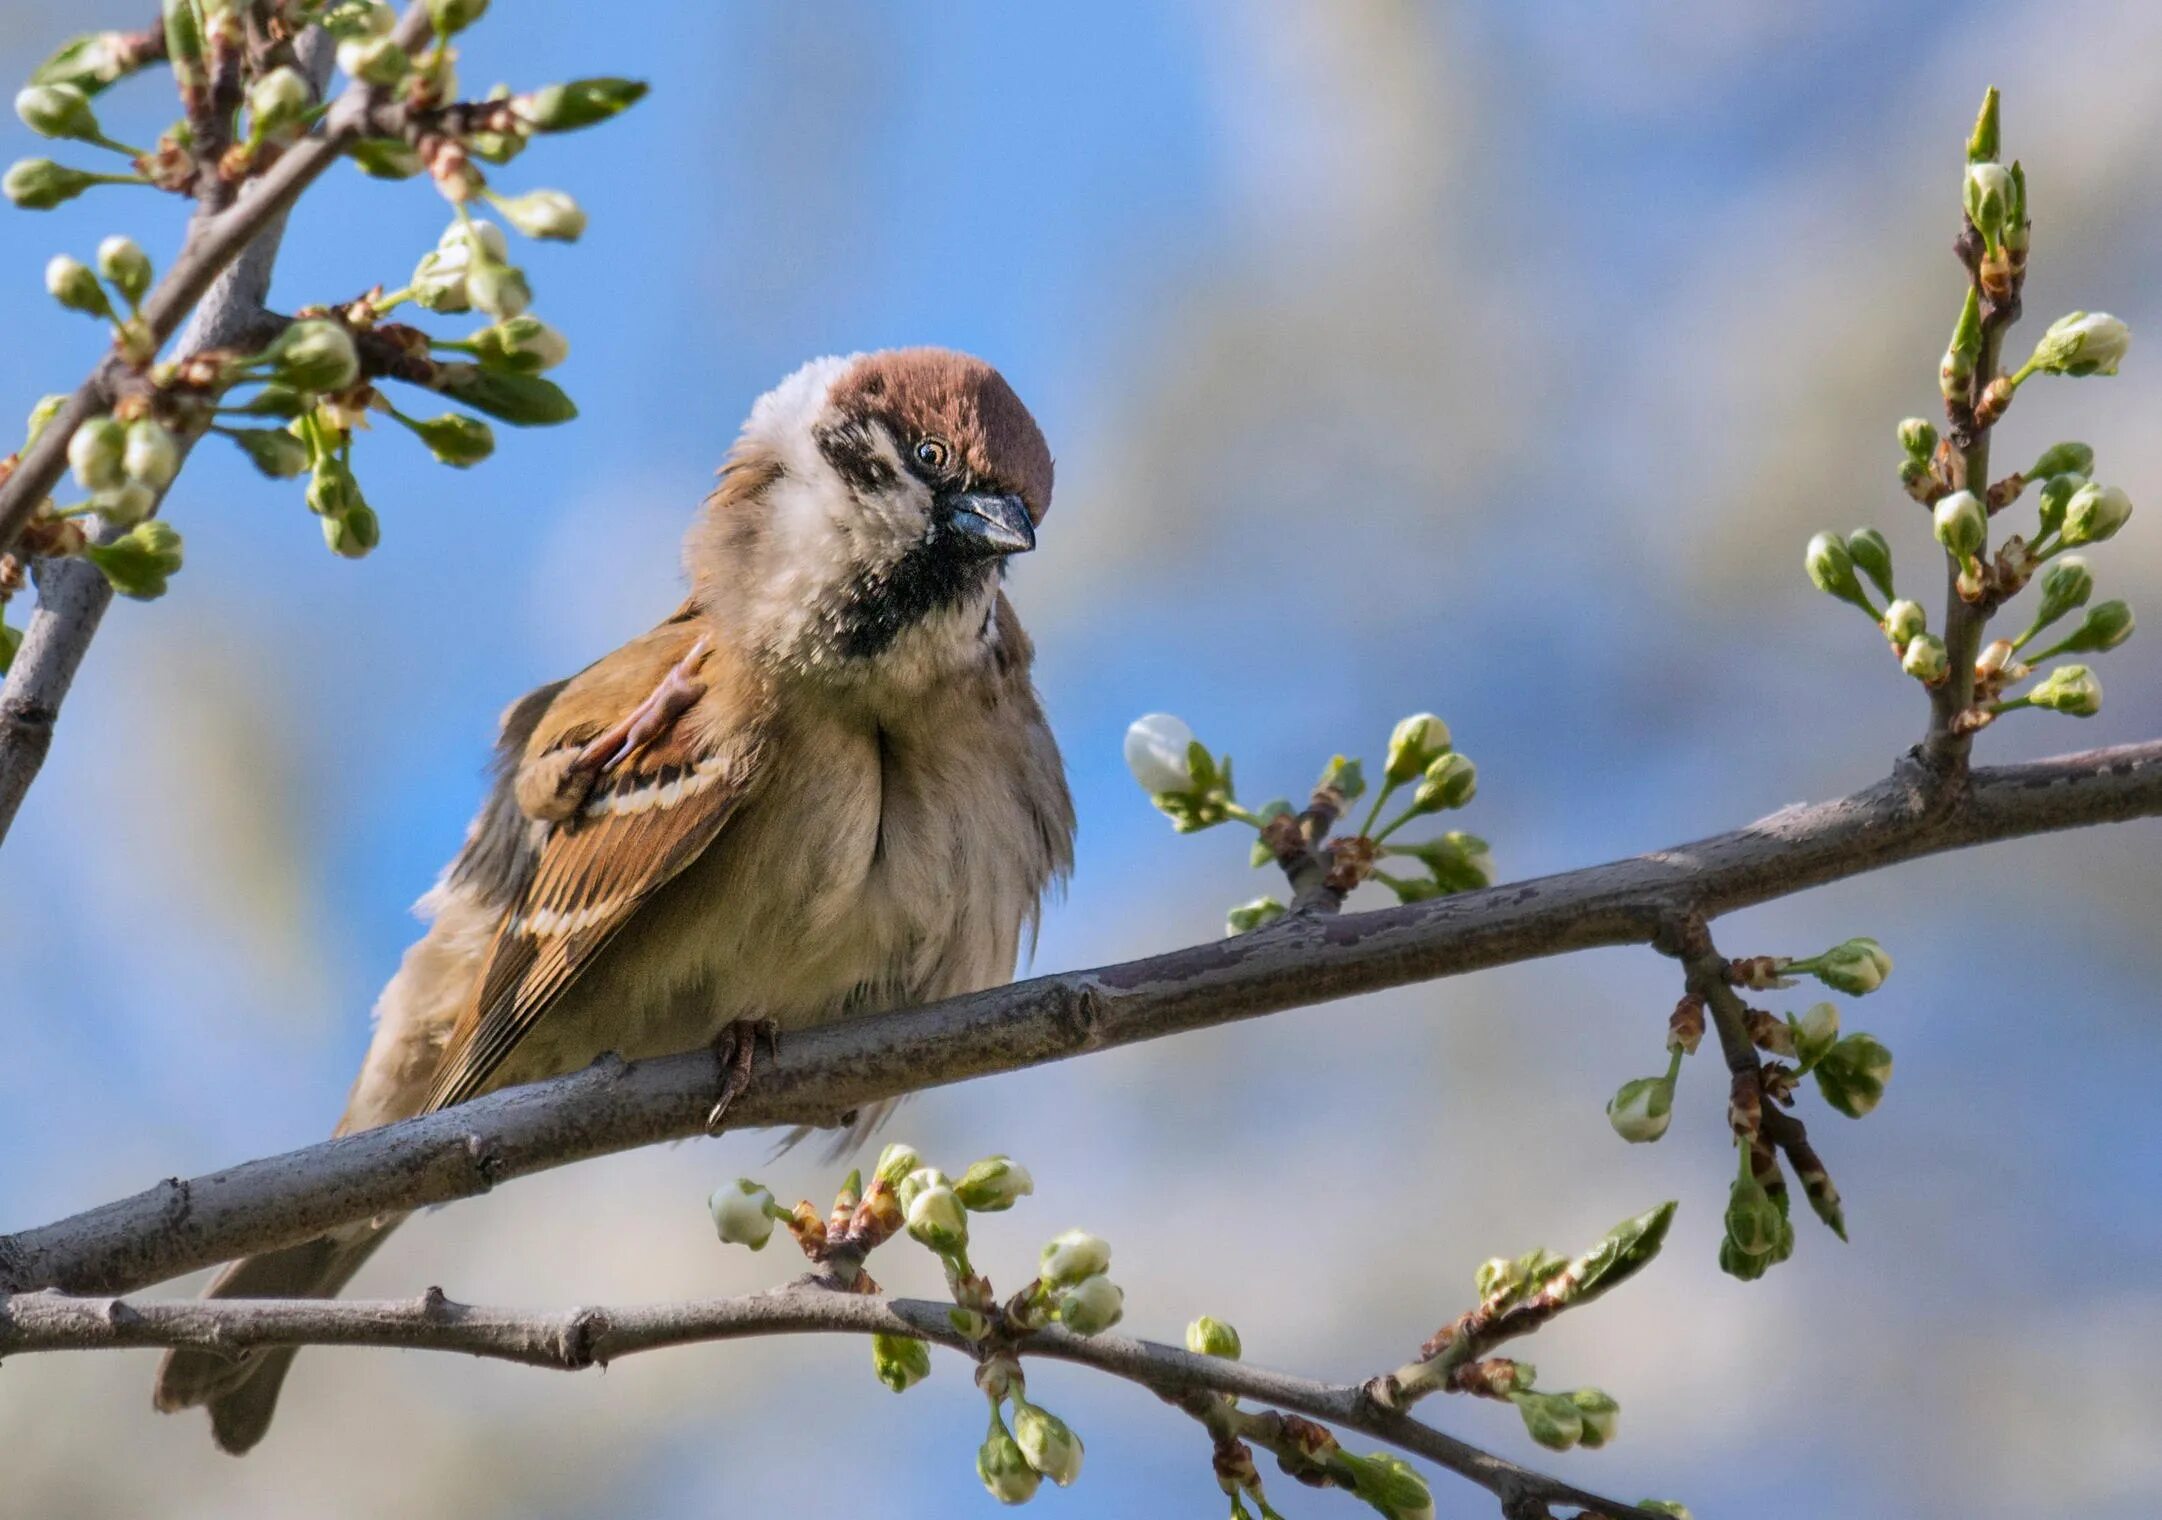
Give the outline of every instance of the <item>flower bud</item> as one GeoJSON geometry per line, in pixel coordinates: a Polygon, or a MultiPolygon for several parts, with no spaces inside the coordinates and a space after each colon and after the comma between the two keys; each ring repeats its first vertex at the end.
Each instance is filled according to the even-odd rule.
{"type": "Polygon", "coordinates": [[[1287,911],[1285,905],[1272,897],[1263,896],[1228,910],[1226,922],[1227,936],[1235,936],[1251,932],[1283,917],[1287,911]]]}
{"type": "Polygon", "coordinates": [[[1580,1444],[1586,1449],[1599,1449],[1613,1440],[1618,1426],[1619,1404],[1609,1395],[1598,1388],[1582,1388],[1565,1395],[1578,1411],[1582,1421],[1580,1444]]]}
{"type": "Polygon", "coordinates": [[[175,439],[166,429],[153,420],[142,418],[128,425],[123,454],[123,471],[130,480],[154,489],[161,489],[170,484],[180,467],[180,453],[175,439]]]}
{"type": "Polygon", "coordinates": [[[537,318],[526,314],[477,331],[468,339],[481,362],[525,373],[538,373],[554,367],[568,356],[568,342],[559,331],[537,318]]]}
{"type": "Polygon", "coordinates": [[[1893,960],[1872,937],[1856,937],[1843,942],[1810,961],[1792,963],[1789,969],[1809,971],[1833,990],[1856,996],[1864,995],[1877,989],[1891,972],[1893,960]]]}
{"type": "Polygon", "coordinates": [[[1881,621],[1881,625],[1890,643],[1896,648],[1904,646],[1916,636],[1926,630],[1926,613],[1918,603],[1908,599],[1899,599],[1889,603],[1881,621]]]}
{"type": "Polygon", "coordinates": [[[2031,480],[2040,480],[2067,473],[2082,475],[2091,474],[2094,462],[2094,450],[2084,442],[2068,441],[2058,443],[2044,450],[2024,475],[2031,480]]]}
{"type": "Polygon", "coordinates": [[[36,443],[47,427],[58,415],[70,398],[64,394],[49,394],[41,397],[28,415],[24,450],[36,443]]]}
{"type": "Polygon", "coordinates": [[[625,79],[601,77],[553,85],[513,99],[513,110],[535,130],[546,132],[580,129],[610,118],[641,99],[648,89],[644,83],[625,79]]]}
{"type": "Polygon", "coordinates": [[[2135,628],[2133,612],[2125,601],[2114,599],[2094,606],[2076,630],[2052,649],[2049,654],[2102,652],[2116,648],[2128,640],[2135,628]]]}
{"type": "Polygon", "coordinates": [[[2050,562],[2039,578],[2041,600],[2028,636],[2056,622],[2073,610],[2086,604],[2094,588],[2094,578],[2084,558],[2076,555],[2067,555],[2050,562]]]}
{"type": "Polygon", "coordinates": [[[1940,364],[1940,392],[1948,402],[1962,403],[1966,401],[1979,356],[1981,333],[1979,296],[1977,290],[1970,285],[1954,332],[1940,364]]]}
{"type": "Polygon", "coordinates": [[[1422,813],[1462,807],[1472,800],[1477,788],[1477,767],[1467,756],[1451,751],[1432,761],[1414,794],[1414,806],[1422,813]]]}
{"type": "Polygon", "coordinates": [[[1770,1254],[1751,1254],[1741,1251],[1731,1237],[1723,1237],[1718,1250],[1717,1261],[1723,1271],[1741,1281],[1754,1281],[1762,1277],[1773,1264],[1770,1254]]]}
{"type": "Polygon", "coordinates": [[[2086,665],[2072,664],[2052,668],[2037,686],[2025,694],[2025,700],[2034,705],[2078,717],[2090,717],[2099,712],[2102,698],[2101,683],[2086,665]]]}
{"type": "Polygon", "coordinates": [[[1805,552],[1805,568],[1812,583],[1821,591],[1865,610],[1874,618],[1878,614],[1862,589],[1856,574],[1854,562],[1845,542],[1836,533],[1820,532],[1811,538],[1805,552]]]}
{"type": "Polygon", "coordinates": [[[309,468],[311,461],[309,446],[283,429],[234,429],[227,435],[245,452],[256,469],[265,476],[274,479],[294,478],[309,468]]]}
{"type": "Polygon", "coordinates": [[[380,529],[378,515],[364,502],[360,502],[339,516],[326,516],[321,521],[326,544],[335,554],[352,559],[363,558],[380,543],[380,529]]]}
{"type": "Polygon", "coordinates": [[[914,1148],[906,1143],[894,1142],[885,1146],[878,1159],[874,1173],[874,1180],[897,1189],[903,1180],[921,1167],[920,1157],[914,1148]]]}
{"type": "Polygon", "coordinates": [[[495,198],[492,203],[514,229],[531,238],[576,242],[586,227],[588,218],[573,197],[559,190],[543,189],[512,198],[495,198]]]}
{"type": "Polygon", "coordinates": [[[2072,496],[2088,481],[2084,474],[2068,472],[2046,479],[2038,495],[2038,539],[2058,530],[2062,524],[2066,507],[2072,496]]]}
{"type": "Polygon", "coordinates": [[[748,1178],[739,1178],[714,1190],[709,1199],[709,1209],[720,1241],[725,1244],[743,1245],[754,1251],[762,1250],[771,1237],[779,1210],[773,1195],[768,1189],[748,1178]]]}
{"type": "Polygon", "coordinates": [[[123,529],[132,527],[148,518],[157,503],[156,493],[149,487],[137,482],[130,482],[95,493],[91,500],[98,516],[109,526],[123,529]]]}
{"type": "Polygon", "coordinates": [[[1570,1449],[1579,1443],[1583,1434],[1583,1416],[1567,1396],[1533,1393],[1511,1394],[1512,1401],[1516,1404],[1528,1434],[1541,1446],[1558,1451],[1570,1449]]]}
{"type": "Polygon", "coordinates": [[[404,49],[390,36],[351,37],[337,44],[336,59],[339,69],[355,80],[374,86],[392,86],[400,82],[410,70],[410,61],[404,49]]]}
{"type": "Polygon", "coordinates": [[[1403,1459],[1390,1452],[1375,1452],[1362,1458],[1344,1454],[1341,1459],[1352,1468],[1354,1493],[1387,1520],[1433,1520],[1435,1512],[1431,1491],[1423,1478],[1403,1459]]]}
{"type": "Polygon", "coordinates": [[[474,24],[488,9],[489,0],[426,0],[433,28],[439,36],[450,36],[474,24]]]}
{"type": "Polygon", "coordinates": [[[435,419],[411,424],[412,430],[424,443],[438,462],[457,468],[467,468],[488,458],[495,449],[493,430],[486,423],[476,418],[456,413],[447,413],[435,419]]]}
{"type": "Polygon", "coordinates": [[[1040,1256],[1039,1275],[1046,1284],[1055,1287],[1067,1286],[1107,1271],[1111,1257],[1111,1247],[1100,1238],[1076,1229],[1064,1232],[1045,1245],[1040,1256]]]}
{"type": "Polygon", "coordinates": [[[2079,486],[2066,503],[2062,531],[2063,542],[2069,546],[2103,541],[2115,535],[2132,513],[2132,504],[2126,492],[2115,486],[2100,486],[2092,481],[2079,486]]]}
{"type": "Polygon", "coordinates": [[[350,388],[360,377],[358,354],[350,334],[338,323],[323,319],[305,319],[292,322],[261,356],[270,362],[276,381],[298,391],[314,393],[336,392],[350,388]]]}
{"type": "Polygon", "coordinates": [[[1963,490],[1946,495],[1933,508],[1935,536],[1947,552],[1963,562],[1974,558],[1985,546],[1987,535],[1987,513],[1982,503],[1972,491],[1963,490]]]}
{"type": "Polygon", "coordinates": [[[1403,719],[1395,727],[1389,744],[1384,779],[1390,786],[1402,786],[1420,776],[1433,761],[1452,748],[1451,734],[1445,722],[1432,713],[1420,713],[1403,719]]]}
{"type": "Polygon", "coordinates": [[[1027,1502],[1037,1492],[1040,1478],[1013,1437],[995,1415],[992,1430],[978,1452],[977,1471],[980,1479],[993,1498],[1004,1505],[1016,1505],[1027,1502]]]}
{"type": "Polygon", "coordinates": [[[1124,758],[1137,782],[1152,796],[1185,792],[1194,786],[1190,755],[1197,741],[1190,727],[1171,714],[1157,713],[1142,717],[1130,725],[1124,740],[1124,758]]]}
{"type": "Polygon", "coordinates": [[[1209,1356],[1235,1361],[1240,1359],[1242,1352],[1241,1338],[1235,1328],[1226,1322],[1204,1315],[1191,1322],[1186,1331],[1185,1344],[1188,1351],[1196,1355],[1209,1356]]]}
{"type": "Polygon", "coordinates": [[[2014,196],[2014,189],[2010,173],[2003,165],[1995,162],[1969,164],[1964,185],[1963,201],[1967,217],[1983,237],[1986,248],[1993,250],[2002,244],[2014,196]]]}
{"type": "Polygon", "coordinates": [[[182,567],[183,546],[180,534],[164,521],[154,519],[138,523],[126,534],[106,545],[89,545],[81,552],[102,572],[117,593],[139,600],[150,600],[163,595],[170,577],[182,567]]]}
{"type": "Polygon", "coordinates": [[[1011,1208],[1020,1198],[1033,1193],[1033,1181],[1027,1169],[1004,1155],[996,1155],[977,1162],[970,1166],[954,1190],[962,1205],[972,1213],[997,1212],[1011,1208]]]}
{"type": "Polygon", "coordinates": [[[63,308],[99,317],[111,317],[113,313],[109,299],[92,270],[80,261],[66,255],[56,255],[46,265],[45,282],[48,292],[63,308]]]}
{"type": "Polygon", "coordinates": [[[25,125],[40,136],[56,139],[95,140],[101,136],[100,127],[85,89],[70,83],[32,84],[18,93],[15,103],[16,112],[25,125]]]}
{"type": "Polygon", "coordinates": [[[1652,1143],[1662,1137],[1670,1125],[1674,1085],[1663,1076],[1634,1079],[1621,1087],[1607,1106],[1608,1121],[1617,1134],[1630,1143],[1652,1143]]]}
{"type": "Polygon", "coordinates": [[[0,191],[18,208],[38,210],[50,209],[78,196],[98,181],[96,176],[46,159],[23,159],[14,163],[0,180],[0,191]]]}
{"type": "Polygon", "coordinates": [[[915,1240],[941,1255],[955,1254],[966,1246],[968,1237],[966,1213],[951,1186],[941,1180],[917,1186],[905,1207],[907,1231],[915,1240]]]}
{"type": "Polygon", "coordinates": [[[314,103],[314,93],[307,80],[297,69],[289,65],[281,65],[260,76],[248,89],[247,102],[254,131],[267,135],[297,124],[314,103]]]}
{"type": "Polygon", "coordinates": [[[493,259],[477,259],[466,275],[466,296],[476,308],[499,319],[514,317],[524,312],[531,302],[530,288],[521,269],[493,259]]]}
{"type": "Polygon", "coordinates": [[[1054,1312],[1059,1322],[1073,1333],[1084,1337],[1097,1335],[1117,1324],[1123,1315],[1123,1291],[1105,1275],[1097,1274],[1059,1291],[1054,1300],[1054,1312]]]}
{"type": "Polygon", "coordinates": [[[1898,438],[1901,448],[1909,457],[1927,463],[1935,452],[1939,438],[1938,431],[1928,420],[1917,417],[1905,418],[1899,425],[1898,438]]]}
{"type": "Polygon", "coordinates": [[[1880,532],[1872,528],[1863,528],[1848,534],[1845,545],[1854,566],[1865,574],[1886,598],[1893,596],[1893,576],[1891,550],[1887,540],[1880,532]]]}
{"type": "Polygon", "coordinates": [[[1886,1046],[1867,1033],[1855,1033],[1838,1040],[1812,1070],[1821,1094],[1829,1105],[1849,1118],[1863,1118],[1878,1105],[1892,1072],[1893,1058],[1886,1046]]]}
{"type": "Polygon", "coordinates": [[[1483,889],[1495,881],[1495,867],[1487,842],[1482,838],[1465,832],[1452,830],[1436,839],[1409,846],[1390,845],[1390,850],[1418,858],[1431,872],[1436,895],[1483,889]]]}
{"type": "Polygon", "coordinates": [[[1811,1005],[1798,1019],[1791,1020],[1796,1057],[1805,1066],[1813,1065],[1822,1059],[1837,1040],[1839,1029],[1839,1017],[1836,1007],[1827,1001],[1811,1005]]]}
{"type": "Polygon", "coordinates": [[[2130,335],[2126,323],[2106,313],[2074,312],[2051,324],[2022,368],[2079,377],[2096,374],[2115,375],[2129,345],[2130,335]]]}
{"type": "Polygon", "coordinates": [[[880,1333],[872,1337],[874,1371],[880,1382],[896,1393],[903,1392],[928,1376],[930,1371],[929,1348],[924,1342],[913,1337],[880,1333]]]}
{"type": "Polygon", "coordinates": [[[1068,1486],[1079,1476],[1084,1454],[1082,1442],[1062,1420],[1045,1410],[1016,1399],[1012,1433],[1030,1467],[1060,1487],[1068,1486]]]}
{"type": "Polygon", "coordinates": [[[451,364],[442,366],[437,376],[437,388],[452,399],[492,417],[519,426],[544,426],[567,422],[579,415],[575,404],[562,389],[542,376],[487,369],[477,365],[451,364]]]}
{"type": "Polygon", "coordinates": [[[1693,1514],[1687,1506],[1678,1501],[1653,1498],[1637,1500],[1636,1507],[1656,1514],[1672,1517],[1672,1520],[1693,1520],[1693,1514]]]}
{"type": "Polygon", "coordinates": [[[1762,1256],[1772,1252],[1778,1242],[1781,1220],[1778,1209],[1764,1186],[1753,1177],[1737,1178],[1732,1188],[1725,1218],[1726,1237],[1743,1255],[1762,1256]]]}
{"type": "Polygon", "coordinates": [[[1948,651],[1942,640],[1935,635],[1924,632],[1916,635],[1910,640],[1902,657],[1902,668],[1906,673],[1927,685],[1934,685],[1943,680],[1949,672],[1948,651]]]}
{"type": "Polygon", "coordinates": [[[1334,792],[1346,806],[1363,795],[1367,787],[1361,760],[1339,754],[1332,757],[1316,782],[1315,790],[1319,792],[1334,792]]]}
{"type": "Polygon", "coordinates": [[[426,165],[419,152],[401,140],[385,138],[357,138],[346,147],[345,152],[359,170],[370,177],[389,180],[403,180],[412,178],[422,172],[426,165]]]}
{"type": "Polygon", "coordinates": [[[139,303],[152,284],[153,270],[150,259],[133,240],[121,235],[111,235],[100,242],[97,252],[98,271],[132,304],[139,303]]]}
{"type": "Polygon", "coordinates": [[[110,416],[100,416],[85,421],[70,438],[67,455],[75,480],[86,490],[95,491],[121,485],[125,479],[123,460],[126,441],[126,430],[110,416]]]}

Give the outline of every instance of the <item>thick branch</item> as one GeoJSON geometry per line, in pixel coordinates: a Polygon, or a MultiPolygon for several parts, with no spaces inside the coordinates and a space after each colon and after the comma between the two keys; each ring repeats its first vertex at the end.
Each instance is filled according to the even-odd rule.
{"type": "MultiPolygon", "coordinates": [[[[558,1370],[583,1370],[635,1353],[698,1343],[792,1333],[901,1334],[975,1355],[947,1317],[952,1306],[800,1286],[747,1296],[668,1304],[545,1312],[461,1304],[432,1290],[416,1299],[391,1301],[219,1300],[139,1303],[35,1293],[0,1300],[0,1357],[33,1352],[116,1347],[193,1347],[234,1354],[257,1347],[305,1345],[373,1346],[457,1352],[558,1370]]],[[[1084,1365],[1138,1384],[1169,1400],[1199,1392],[1230,1394],[1356,1430],[1420,1455],[1490,1491],[1508,1505],[1530,1501],[1579,1507],[1597,1515],[1651,1520],[1645,1513],[1523,1468],[1374,1403],[1356,1385],[1332,1385],[1117,1335],[1083,1338],[1053,1326],[1017,1337],[1018,1352],[1084,1365]]]]}
{"type": "MultiPolygon", "coordinates": [[[[1042,977],[985,992],[791,1035],[728,1110],[734,1126],[825,1121],[882,1098],[1294,1007],[1584,948],[1653,941],[1662,920],[1681,910],[1715,915],[1936,852],[2060,829],[2162,814],[2162,740],[1973,772],[1967,787],[1948,793],[1911,762],[1886,781],[1837,801],[1792,807],[1739,830],[1607,865],[1376,912],[1285,921],[1268,930],[1119,965],[1042,977]]],[[[696,1053],[627,1065],[608,1059],[582,1072],[184,1182],[178,1179],[47,1226],[0,1238],[0,1289],[120,1293],[254,1251],[296,1242],[339,1224],[477,1195],[500,1181],[598,1155],[701,1134],[719,1084],[711,1055],[696,1053]]]]}

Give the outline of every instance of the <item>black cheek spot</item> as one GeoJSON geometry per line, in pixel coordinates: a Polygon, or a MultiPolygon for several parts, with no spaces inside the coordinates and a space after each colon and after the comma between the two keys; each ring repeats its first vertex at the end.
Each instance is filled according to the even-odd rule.
{"type": "Polygon", "coordinates": [[[879,450],[868,430],[859,424],[822,428],[815,437],[821,454],[850,489],[859,494],[874,494],[889,490],[897,483],[897,472],[879,450]]]}

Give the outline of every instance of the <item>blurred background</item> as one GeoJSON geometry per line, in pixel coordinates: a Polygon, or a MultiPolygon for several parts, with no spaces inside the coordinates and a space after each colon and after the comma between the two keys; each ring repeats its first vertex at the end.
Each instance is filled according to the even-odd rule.
{"type": "MultiPolygon", "coordinates": [[[[679,594],[675,544],[750,401],[813,354],[934,341],[990,357],[1034,407],[1060,456],[1057,509],[1013,580],[1082,816],[1078,876],[1044,926],[1038,970],[1118,961],[1220,934],[1224,906],[1269,889],[1231,831],[1174,838],[1124,772],[1120,733],[1142,711],[1182,713],[1261,797],[1301,789],[1333,749],[1378,755],[1399,714],[1435,708],[1483,770],[1469,826],[1521,877],[1669,844],[1872,781],[1919,734],[1925,704],[1860,618],[1807,587],[1801,545],[1816,528],[1883,525],[1910,579],[1937,583],[1926,519],[1896,493],[1895,420],[1935,410],[1934,367],[1955,312],[1959,149],[1985,83],[2004,86],[2007,152],[2025,160],[2036,227],[2023,344],[2064,309],[2114,310],[2142,335],[2120,381],[2031,385],[2003,430],[2006,469],[2060,436],[2087,437],[2144,511],[2096,561],[2106,594],[2158,605],[2162,97],[2151,88],[2162,10],[2142,3],[1295,3],[575,4],[502,0],[464,51],[469,85],[617,71],[651,79],[652,97],[610,128],[542,144],[498,179],[573,191],[593,216],[583,244],[531,252],[538,312],[569,332],[576,425],[516,435],[469,475],[438,468],[403,434],[367,439],[359,460],[385,539],[365,564],[327,555],[298,493],[209,446],[172,498],[189,564],[163,603],[114,608],[0,868],[8,1057],[0,1073],[0,1227],[28,1226],[141,1186],[316,1140],[336,1115],[417,899],[462,837],[499,709],[665,614],[679,594]]],[[[1528,1347],[1550,1385],[1603,1384],[1625,1407],[1618,1447],[1551,1458],[1497,1405],[1430,1405],[1445,1428],[1621,1497],[1677,1495],[1702,1514],[2149,1517],[2162,1501],[2162,1154],[2147,1077],[2162,1054],[2153,823],[1922,861],[1727,920],[1727,951],[1806,953],[1854,932],[1880,937],[1900,971],[1846,1020],[1889,1041],[1900,1075],[1866,1126],[1804,1109],[1847,1200],[1851,1246],[1802,1219],[1793,1262],[1747,1287],[1714,1266],[1728,1157],[1715,1055],[1691,1063],[1665,1144],[1625,1147],[1601,1114],[1616,1084],[1659,1068],[1674,969],[1646,950],[1592,954],[1297,1013],[915,1098],[890,1130],[949,1167],[1004,1149],[1034,1169],[1039,1195],[979,1232],[993,1281],[1017,1286],[1050,1232],[1081,1224],[1113,1241],[1133,1332],[1170,1339],[1203,1310],[1237,1323],[1254,1362],[1343,1379],[1390,1367],[1467,1300],[1476,1263],[1543,1243],[1566,1251],[1661,1197],[1684,1202],[1668,1252],[1644,1280],[1528,1347]]],[[[272,1438],[242,1463],[213,1452],[203,1420],[152,1414],[150,1353],[22,1358],[0,1380],[6,1516],[688,1516],[801,1512],[807,1486],[884,1517],[990,1514],[972,1471],[982,1406],[957,1359],[897,1403],[857,1342],[806,1340],[675,1350],[576,1377],[419,1354],[317,1350],[300,1359],[272,1438]]],[[[713,1243],[705,1191],[747,1171],[788,1197],[830,1194],[838,1169],[745,1134],[564,1169],[418,1220],[370,1265],[357,1290],[557,1306],[753,1290],[794,1269],[713,1243]]],[[[97,337],[40,294],[43,261],[125,229],[168,262],[179,208],[109,191],[43,216],[0,215],[0,413],[76,383],[97,337]]],[[[1046,1365],[1030,1387],[1087,1439],[1088,1472],[1047,1508],[1100,1516],[1219,1512],[1199,1428],[1129,1386],[1046,1365]]],[[[287,307],[401,281],[446,219],[432,192],[337,171],[303,203],[274,294],[287,307]]],[[[2162,731],[2162,665],[2140,640],[2102,663],[2110,700],[2091,723],[2023,713],[1982,735],[1986,759],[2036,755],[2162,731]]],[[[67,32],[143,21],[140,4],[0,5],[0,65],[18,79],[67,32]]],[[[150,79],[110,96],[115,135],[155,135],[171,99],[150,79]]],[[[929,1257],[901,1250],[878,1273],[897,1290],[932,1288],[929,1257]]],[[[1293,1515],[1350,1515],[1354,1501],[1278,1485],[1293,1515]]],[[[1484,1495],[1439,1478],[1440,1514],[1487,1515],[1484,1495]]]]}

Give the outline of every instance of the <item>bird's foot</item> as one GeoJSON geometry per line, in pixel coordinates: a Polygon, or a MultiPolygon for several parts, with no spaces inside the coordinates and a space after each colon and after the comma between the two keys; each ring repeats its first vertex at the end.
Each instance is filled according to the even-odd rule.
{"type": "Polygon", "coordinates": [[[672,667],[647,698],[620,721],[580,748],[570,769],[593,779],[626,761],[636,751],[668,730],[675,720],[704,694],[707,687],[693,675],[710,649],[710,640],[702,636],[681,661],[672,667]]]}
{"type": "Polygon", "coordinates": [[[712,1048],[720,1068],[721,1094],[708,1113],[705,1127],[708,1135],[721,1133],[730,1105],[748,1088],[761,1047],[769,1059],[778,1054],[779,1026],[771,1019],[737,1019],[729,1022],[714,1041],[712,1048]]]}

